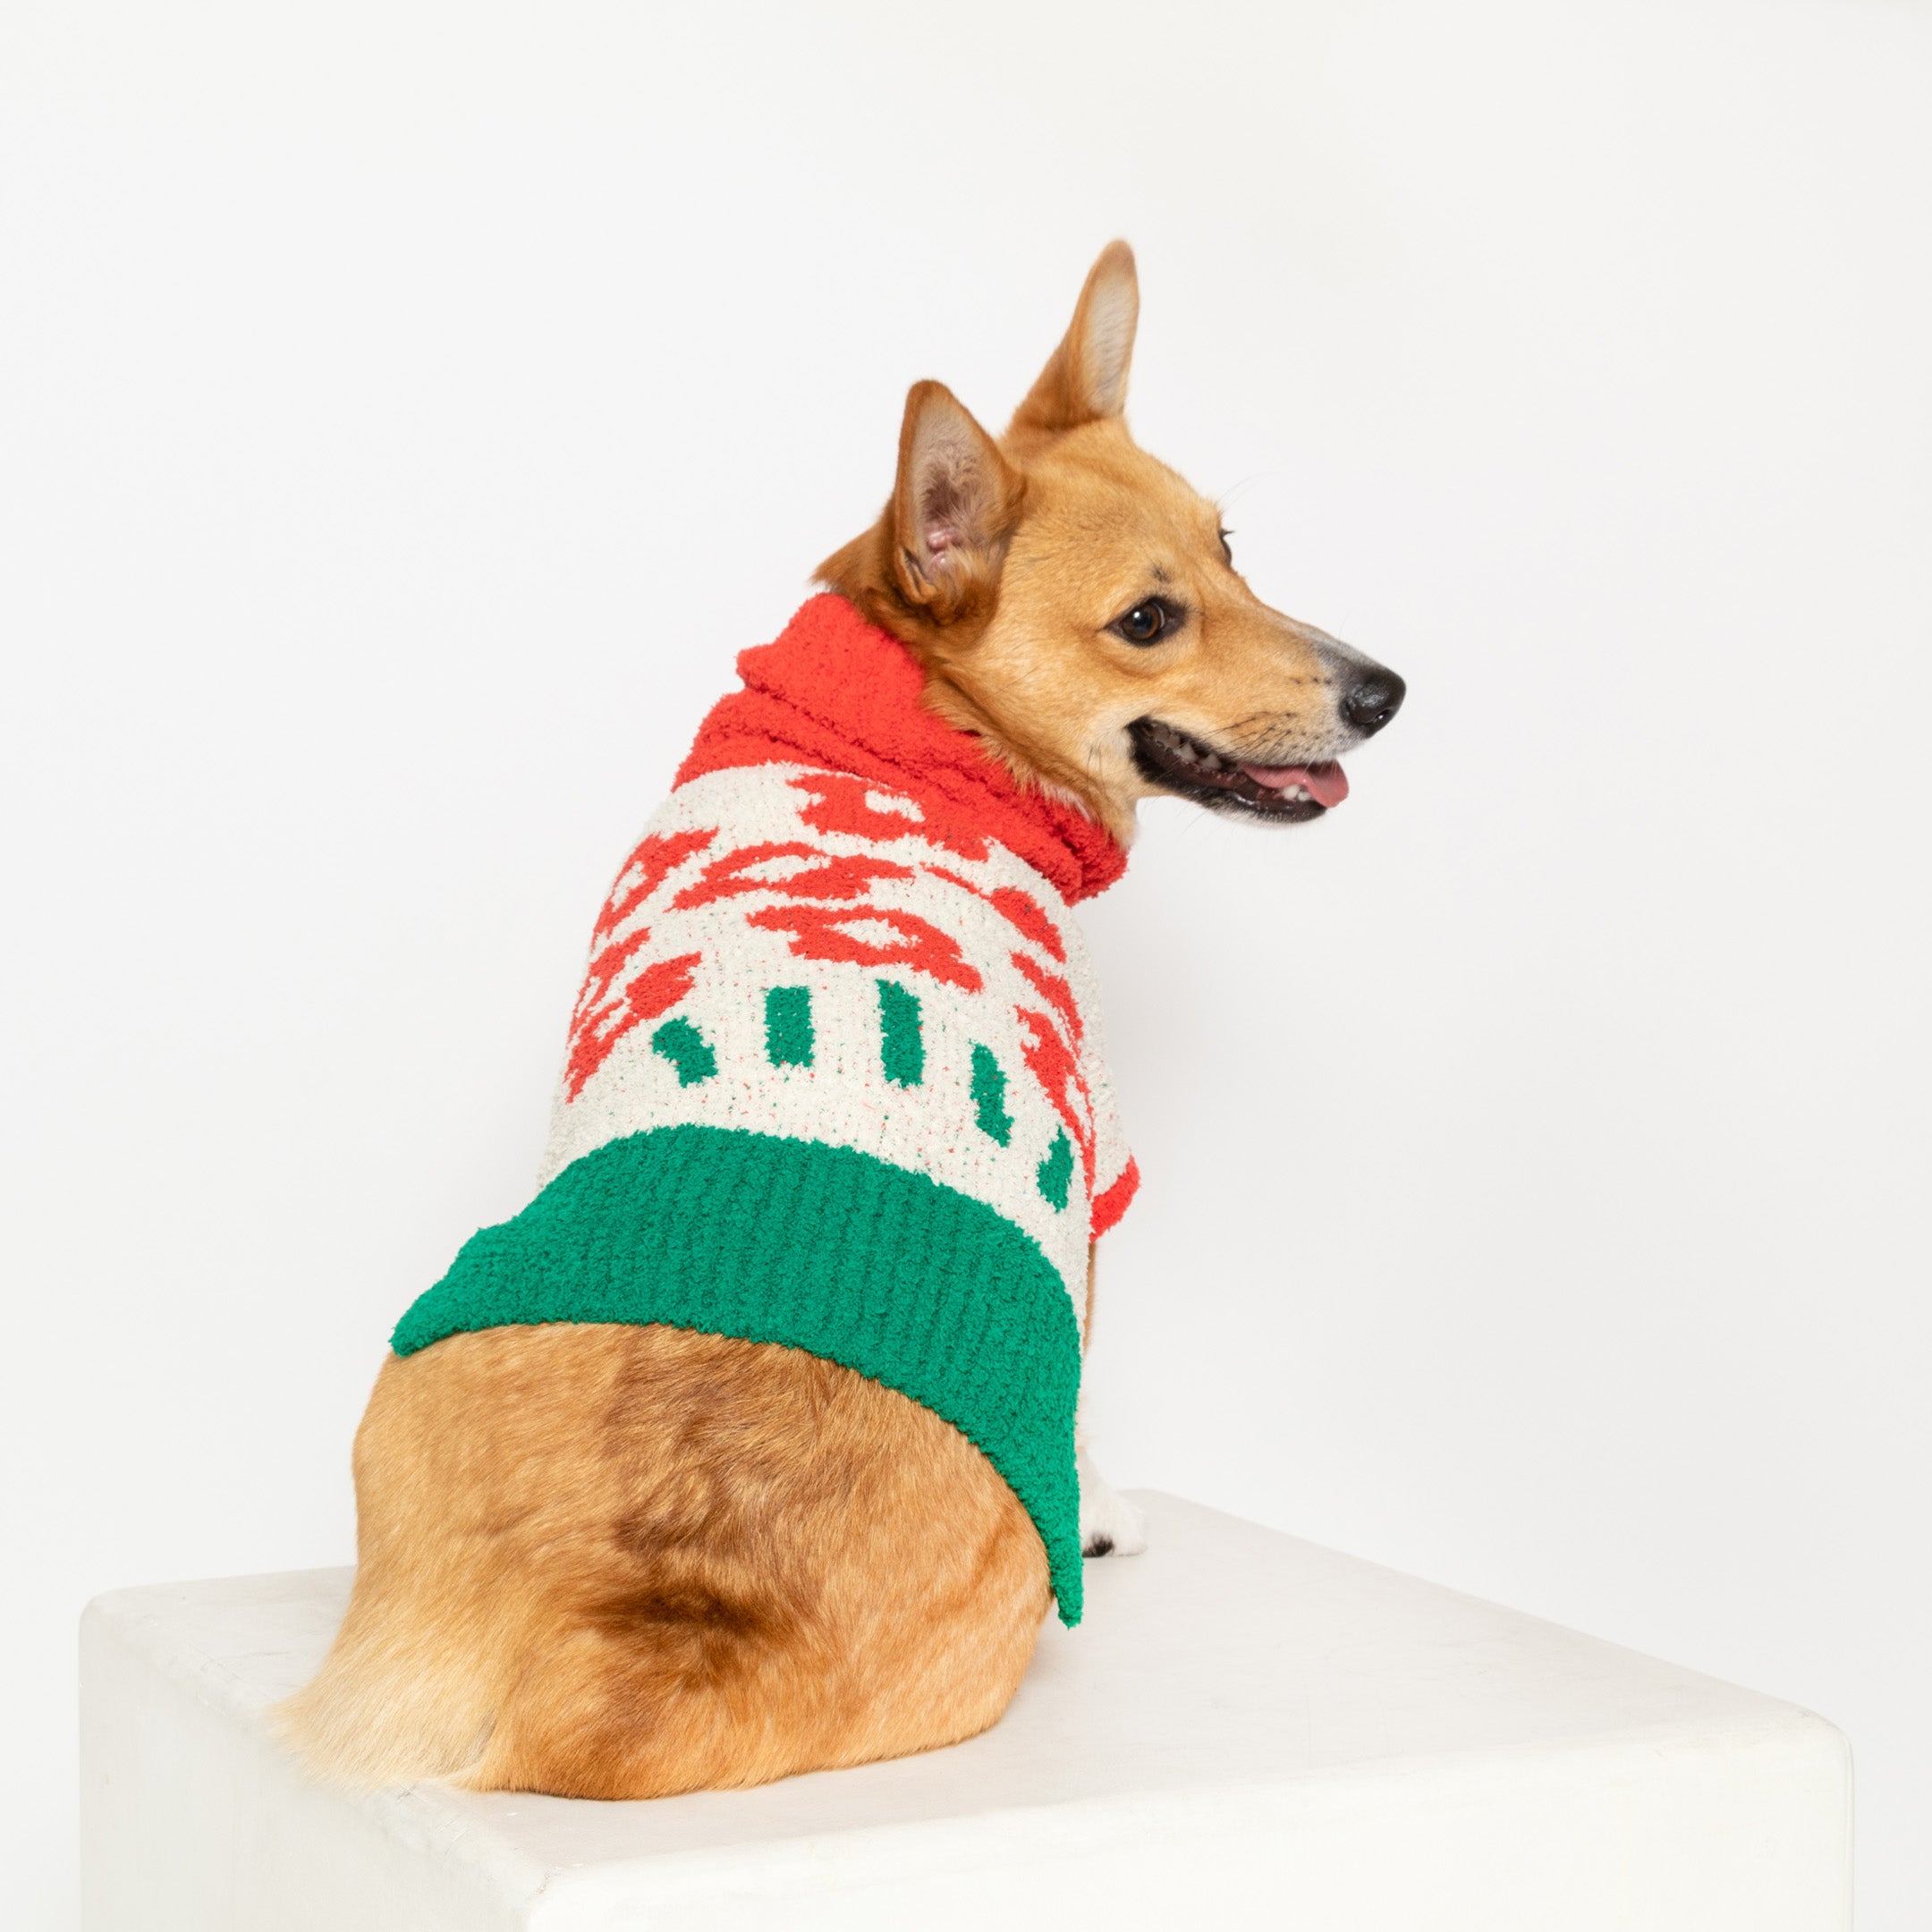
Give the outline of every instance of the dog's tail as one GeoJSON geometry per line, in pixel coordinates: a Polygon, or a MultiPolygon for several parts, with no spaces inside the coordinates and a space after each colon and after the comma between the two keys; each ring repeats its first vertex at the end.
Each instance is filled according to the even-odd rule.
{"type": "MultiPolygon", "coordinates": [[[[838,1647],[830,1632],[806,1633],[716,1579],[690,1574],[708,1566],[701,1553],[668,1553],[655,1580],[573,1606],[553,1595],[515,1609],[518,1592],[427,1589],[408,1571],[391,1590],[378,1579],[360,1579],[341,1631],[315,1680],[271,1712],[274,1729],[319,1779],[355,1791],[436,1777],[478,1790],[520,1789],[598,1798],[645,1798],[705,1786],[758,1783],[798,1768],[773,1713],[788,1713],[799,1727],[837,1672],[838,1647]]],[[[819,1741],[807,1736],[807,1763],[819,1741]]]]}
{"type": "Polygon", "coordinates": [[[488,1660],[499,1653],[495,1644],[452,1641],[449,1631],[435,1632],[360,1575],[350,1611],[315,1680],[270,1710],[270,1726],[317,1777],[357,1791],[426,1778],[458,1778],[482,1758],[504,1690],[488,1660]]]}

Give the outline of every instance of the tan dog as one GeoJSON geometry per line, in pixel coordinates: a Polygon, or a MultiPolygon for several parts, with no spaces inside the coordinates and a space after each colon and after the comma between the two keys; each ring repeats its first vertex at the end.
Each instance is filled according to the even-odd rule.
{"type": "MultiPolygon", "coordinates": [[[[1033,1521],[980,1451],[928,1409],[864,1376],[797,1349],[653,1326],[559,1321],[455,1334],[385,1364],[355,1445],[360,1565],[349,1614],[318,1677],[282,1709],[285,1731],[322,1775],[364,1784],[442,1775],[470,1786],[623,1799],[729,1785],[926,1750],[970,1736],[999,1718],[1026,1668],[1049,1602],[1048,1563],[1033,1521]]],[[[998,441],[938,383],[918,384],[907,400],[894,493],[878,523],[822,565],[820,579],[917,656],[930,711],[974,734],[1021,782],[1072,801],[1125,843],[1139,800],[1165,792],[1274,823],[1318,818],[1347,790],[1335,758],[1392,717],[1403,692],[1394,675],[1259,602],[1234,569],[1216,505],[1132,443],[1122,417],[1139,304],[1131,253],[1115,242],[1090,272],[1067,335],[998,441]]],[[[1137,1547],[1138,1525],[1081,1459],[1080,1532],[1089,1554],[1137,1547]]]]}

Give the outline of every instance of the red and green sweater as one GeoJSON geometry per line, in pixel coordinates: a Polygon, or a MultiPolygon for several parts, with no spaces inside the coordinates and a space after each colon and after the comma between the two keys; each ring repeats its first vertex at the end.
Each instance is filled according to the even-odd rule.
{"type": "Polygon", "coordinates": [[[1120,1218],[1138,1182],[1114,1113],[1091,967],[1067,908],[1119,877],[1125,853],[1074,806],[1021,788],[971,735],[949,728],[921,707],[922,674],[906,649],[834,595],[808,601],[777,640],[739,657],[744,688],[713,708],[667,800],[620,872],[596,926],[535,1199],[511,1221],[479,1232],[397,1326],[392,1346],[404,1355],[455,1333],[521,1322],[649,1322],[800,1347],[902,1390],[959,1428],[1007,1480],[1040,1530],[1063,1622],[1079,1621],[1080,1570],[1073,1437],[1089,1241],[1120,1218]]]}

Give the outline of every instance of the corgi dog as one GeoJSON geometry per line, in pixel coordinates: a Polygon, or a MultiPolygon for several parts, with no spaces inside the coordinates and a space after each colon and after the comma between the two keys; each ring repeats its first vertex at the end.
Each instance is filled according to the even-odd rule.
{"type": "Polygon", "coordinates": [[[1078,1619],[1082,1558],[1138,1550],[1140,1525],[1078,1447],[1075,1417],[1097,1240],[1124,1209],[1137,1177],[1113,1114],[1090,970],[1067,909],[1119,875],[1141,800],[1165,795],[1276,826],[1321,818],[1348,793],[1339,758],[1390,722],[1405,691],[1392,671],[1261,602],[1239,573],[1216,504],[1133,443],[1123,416],[1140,306],[1133,255],[1115,242],[1094,263],[1066,334],[1002,436],[990,435],[941,383],[919,382],[907,395],[892,495],[877,521],[819,566],[821,588],[775,643],[750,650],[599,915],[537,1196],[515,1219],[479,1233],[398,1326],[355,1441],[359,1564],[348,1614],[316,1679],[279,1708],[281,1730],[318,1775],[358,1786],[438,1777],[469,1787],[623,1800],[736,1785],[935,1749],[994,1724],[1015,1693],[1050,1607],[1078,1619]]]}

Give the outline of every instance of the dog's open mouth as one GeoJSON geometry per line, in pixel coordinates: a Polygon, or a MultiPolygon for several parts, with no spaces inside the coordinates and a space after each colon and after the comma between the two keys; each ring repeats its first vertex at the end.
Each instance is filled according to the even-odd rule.
{"type": "Polygon", "coordinates": [[[1348,796],[1348,781],[1340,764],[1332,760],[1300,765],[1272,767],[1227,758],[1200,740],[1151,717],[1142,717],[1128,727],[1136,763],[1144,776],[1168,790],[1210,807],[1239,809],[1275,821],[1300,822],[1318,818],[1348,796]]]}

